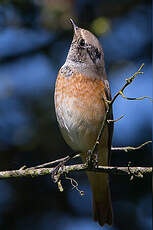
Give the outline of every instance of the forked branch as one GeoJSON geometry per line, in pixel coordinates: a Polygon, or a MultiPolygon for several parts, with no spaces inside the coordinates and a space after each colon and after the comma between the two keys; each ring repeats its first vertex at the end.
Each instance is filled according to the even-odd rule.
{"type": "MultiPolygon", "coordinates": [[[[97,167],[99,168],[94,168],[90,169],[86,164],[75,164],[77,165],[64,166],[64,167],[59,169],[57,176],[59,178],[62,174],[66,173],[66,174],[73,171],[91,171],[104,173],[120,175],[127,175],[141,178],[145,175],[151,175],[152,171],[152,167],[119,167],[101,166],[97,167]]],[[[26,169],[5,171],[1,171],[0,174],[0,179],[20,178],[27,177],[36,177],[40,176],[49,175],[53,173],[54,168],[47,168],[31,169],[27,169],[29,168],[26,169]]]]}
{"type": "MultiPolygon", "coordinates": [[[[27,177],[35,177],[44,175],[48,175],[52,174],[55,168],[53,167],[48,167],[48,166],[52,166],[56,164],[62,165],[58,170],[56,174],[56,181],[61,192],[63,189],[61,184],[61,180],[59,179],[62,174],[66,174],[72,171],[91,171],[112,174],[125,175],[129,175],[132,180],[135,177],[141,178],[145,175],[151,175],[152,173],[152,167],[130,167],[128,164],[128,167],[117,167],[103,166],[93,167],[95,166],[89,167],[92,165],[88,164],[79,164],[67,166],[62,166],[64,165],[60,163],[65,163],[69,160],[73,158],[76,158],[80,156],[78,153],[77,155],[69,156],[50,162],[35,166],[34,167],[26,168],[26,166],[22,166],[19,170],[14,170],[0,171],[0,179],[18,178],[27,177]],[[47,166],[48,168],[44,168],[47,166]]],[[[106,101],[107,106],[107,110],[98,135],[96,142],[93,147],[91,151],[91,155],[90,156],[91,162],[87,162],[92,164],[92,158],[97,149],[105,127],[108,122],[115,122],[121,119],[123,116],[121,118],[114,120],[108,120],[109,111],[110,111],[112,105],[118,96],[120,95],[125,98],[129,100],[138,100],[146,98],[152,99],[146,96],[141,98],[132,98],[132,99],[125,96],[124,96],[123,92],[126,87],[130,84],[132,83],[132,82],[138,74],[142,74],[141,70],[144,65],[143,63],[136,73],[126,80],[126,82],[122,88],[122,89],[117,92],[111,101],[106,101]]],[[[148,141],[137,147],[133,147],[129,146],[125,147],[113,147],[112,146],[111,151],[124,151],[126,152],[131,151],[138,150],[151,143],[153,141],[148,141]]],[[[70,180],[73,187],[77,189],[78,184],[77,183],[74,179],[69,177],[65,176],[65,178],[70,180]]]]}

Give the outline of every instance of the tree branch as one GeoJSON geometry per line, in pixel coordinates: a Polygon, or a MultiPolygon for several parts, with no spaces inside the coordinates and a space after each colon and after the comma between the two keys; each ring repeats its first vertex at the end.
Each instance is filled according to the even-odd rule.
{"type": "MultiPolygon", "coordinates": [[[[58,177],[59,178],[62,174],[67,173],[74,171],[91,171],[95,172],[112,174],[119,175],[132,175],[135,177],[142,178],[144,174],[145,175],[151,175],[152,171],[152,167],[116,167],[104,166],[100,166],[97,168],[90,168],[85,164],[77,164],[75,165],[65,166],[62,168],[60,168],[57,175],[58,177]]],[[[5,171],[1,171],[0,174],[0,179],[18,178],[29,177],[34,177],[48,175],[52,174],[54,168],[42,168],[38,169],[24,169],[5,171]]]]}
{"type": "Polygon", "coordinates": [[[139,146],[135,147],[130,146],[120,147],[113,147],[112,146],[111,151],[125,151],[126,152],[138,150],[142,148],[147,145],[152,143],[152,141],[148,141],[144,143],[139,146]]]}
{"type": "MultiPolygon", "coordinates": [[[[123,92],[128,85],[130,85],[138,74],[143,74],[143,72],[141,72],[142,67],[143,69],[144,64],[144,62],[140,67],[137,72],[136,72],[130,77],[126,79],[126,82],[121,89],[121,90],[118,91],[115,95],[111,101],[105,100],[107,108],[107,110],[104,117],[101,127],[99,131],[99,133],[95,143],[92,149],[93,150],[89,150],[89,154],[90,154],[88,163],[91,168],[93,167],[94,162],[93,158],[94,160],[94,155],[97,151],[98,147],[99,144],[106,125],[109,121],[108,118],[110,110],[112,106],[112,105],[118,96],[121,95],[123,98],[123,92]]],[[[142,98],[141,99],[147,98],[146,97],[150,99],[150,98],[146,96],[142,98]]],[[[133,98],[133,100],[137,100],[137,98],[133,98]]],[[[118,120],[121,120],[119,119],[115,120],[114,121],[114,122],[118,120]]],[[[124,98],[129,99],[129,98],[124,97],[124,98]]]]}
{"type": "MultiPolygon", "coordinates": [[[[141,178],[145,175],[152,175],[152,167],[130,167],[128,164],[128,167],[120,167],[102,166],[94,167],[93,163],[92,158],[97,149],[100,140],[106,124],[108,123],[106,122],[115,122],[122,118],[122,117],[116,120],[108,120],[108,115],[111,107],[114,102],[119,95],[124,96],[123,92],[126,87],[130,84],[131,84],[134,79],[138,74],[142,74],[141,70],[144,64],[141,65],[141,66],[135,74],[131,77],[127,79],[126,78],[126,82],[120,91],[117,92],[111,101],[106,101],[107,109],[104,119],[95,144],[90,152],[90,159],[88,163],[88,164],[79,164],[67,166],[66,165],[60,163],[65,163],[69,160],[73,158],[76,158],[80,156],[80,154],[75,155],[71,156],[67,156],[63,158],[50,162],[39,165],[34,167],[28,168],[25,167],[27,166],[22,166],[19,170],[1,171],[0,174],[0,179],[18,178],[25,177],[34,177],[46,175],[54,174],[55,183],[56,181],[61,192],[63,190],[61,183],[61,179],[60,181],[59,179],[62,174],[67,174],[68,172],[75,171],[91,171],[95,172],[112,174],[123,175],[129,175],[131,180],[135,177],[141,178]],[[54,167],[50,168],[45,168],[46,166],[50,166],[56,164],[59,163],[59,165],[57,165],[57,170],[55,175],[54,173],[55,169],[54,167]]],[[[112,147],[111,150],[114,151],[123,151],[127,152],[129,151],[138,150],[142,148],[146,145],[150,143],[152,143],[152,141],[148,141],[144,143],[137,147],[133,147],[129,146],[125,147],[112,147]]],[[[70,180],[74,188],[77,188],[78,186],[77,182],[72,178],[67,177],[65,178],[70,180]]],[[[129,98],[124,97],[128,100],[129,98]]],[[[137,98],[134,99],[137,100],[137,98]]],[[[147,97],[142,97],[145,98],[147,97]]]]}
{"type": "MultiPolygon", "coordinates": [[[[126,167],[122,167],[100,166],[97,168],[92,168],[92,169],[85,164],[78,164],[74,165],[66,166],[59,168],[57,175],[57,180],[62,174],[67,173],[73,171],[92,171],[96,172],[112,174],[123,175],[132,175],[135,177],[143,177],[143,175],[151,175],[152,171],[152,167],[129,167],[131,166],[126,167]]],[[[47,166],[53,165],[64,161],[68,159],[69,157],[70,156],[66,156],[66,157],[58,159],[54,161],[48,162],[43,164],[28,168],[25,169],[26,165],[22,166],[19,170],[14,170],[0,171],[0,179],[20,178],[25,177],[33,177],[49,175],[54,171],[54,167],[50,168],[44,168],[47,166]]],[[[151,143],[152,143],[152,141],[148,141],[136,147],[126,146],[128,147],[112,147],[111,150],[114,151],[124,151],[126,152],[131,151],[138,150],[151,143]]],[[[72,157],[72,159],[80,157],[80,154],[78,154],[72,157]]]]}
{"type": "MultiPolygon", "coordinates": [[[[72,157],[68,156],[49,162],[43,164],[28,168],[28,169],[32,169],[45,168],[43,167],[54,165],[54,164],[69,160],[70,159],[74,159],[80,157],[80,154],[77,154],[73,156],[72,157]]],[[[129,146],[119,147],[113,147],[111,148],[111,152],[120,151],[128,152],[131,151],[139,150],[145,146],[152,143],[152,141],[148,141],[136,147],[129,146]]],[[[26,167],[25,165],[21,167],[20,170],[23,169],[27,168],[26,167]]]]}

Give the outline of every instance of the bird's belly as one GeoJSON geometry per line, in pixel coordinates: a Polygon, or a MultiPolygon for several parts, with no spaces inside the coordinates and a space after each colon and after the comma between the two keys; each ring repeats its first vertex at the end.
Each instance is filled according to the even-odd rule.
{"type": "Polygon", "coordinates": [[[103,118],[102,115],[101,106],[94,104],[90,104],[89,108],[88,103],[83,101],[78,98],[72,97],[64,97],[63,101],[62,99],[61,101],[60,95],[56,98],[55,102],[56,104],[56,113],[58,122],[63,136],[68,145],[74,150],[77,151],[85,152],[89,149],[91,149],[96,140],[101,124],[103,118]]]}

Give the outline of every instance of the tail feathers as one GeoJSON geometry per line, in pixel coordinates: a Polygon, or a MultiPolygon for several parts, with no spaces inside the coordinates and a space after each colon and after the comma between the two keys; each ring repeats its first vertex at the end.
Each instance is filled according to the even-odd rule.
{"type": "MultiPolygon", "coordinates": [[[[107,174],[101,173],[91,172],[87,172],[88,178],[91,186],[93,197],[93,204],[94,220],[100,222],[98,223],[102,226],[104,226],[104,224],[112,225],[112,208],[110,195],[109,184],[109,178],[107,174]]],[[[108,149],[106,148],[102,148],[99,153],[98,158],[99,156],[99,165],[108,165],[107,162],[107,155],[108,149]]],[[[82,155],[83,162],[85,162],[85,157],[86,156],[82,155]]]]}
{"type": "Polygon", "coordinates": [[[95,221],[99,221],[97,222],[102,226],[104,226],[104,224],[112,225],[112,218],[113,220],[112,213],[112,209],[110,197],[109,190],[108,191],[107,196],[105,202],[101,201],[97,201],[93,199],[93,203],[94,219],[95,221]]]}

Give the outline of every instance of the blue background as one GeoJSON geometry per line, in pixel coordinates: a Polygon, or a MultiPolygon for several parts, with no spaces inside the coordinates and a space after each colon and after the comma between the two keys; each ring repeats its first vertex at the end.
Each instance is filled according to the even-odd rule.
{"type": "MultiPolygon", "coordinates": [[[[0,170],[18,169],[24,165],[29,167],[65,156],[73,151],[65,143],[59,131],[55,115],[53,98],[55,82],[58,70],[64,63],[72,39],[73,33],[69,20],[70,16],[81,27],[88,29],[97,35],[103,47],[105,55],[105,64],[113,96],[123,86],[126,78],[131,76],[144,62],[143,75],[138,75],[132,84],[125,91],[126,96],[131,97],[152,96],[152,44],[151,21],[152,12],[151,1],[111,0],[104,1],[78,0],[36,1],[1,1],[0,6],[0,170]]],[[[51,229],[60,230],[97,230],[102,228],[92,220],[92,210],[91,193],[85,173],[72,173],[71,176],[78,181],[80,189],[86,193],[81,197],[76,190],[72,190],[69,180],[63,179],[64,192],[60,193],[50,177],[3,180],[0,181],[0,229],[31,230],[47,230],[51,229]]],[[[111,176],[111,189],[114,214],[114,222],[113,227],[104,226],[103,230],[130,230],[134,229],[141,230],[152,230],[151,203],[151,177],[130,181],[129,177],[119,176],[111,176]]],[[[115,102],[113,107],[115,119],[125,115],[115,126],[113,141],[113,146],[125,146],[129,145],[136,146],[152,138],[152,104],[147,98],[142,101],[128,101],[120,97],[115,102]]],[[[115,152],[112,157],[111,165],[126,166],[130,160],[132,166],[151,166],[151,146],[147,146],[140,151],[125,153],[115,152]]]]}

